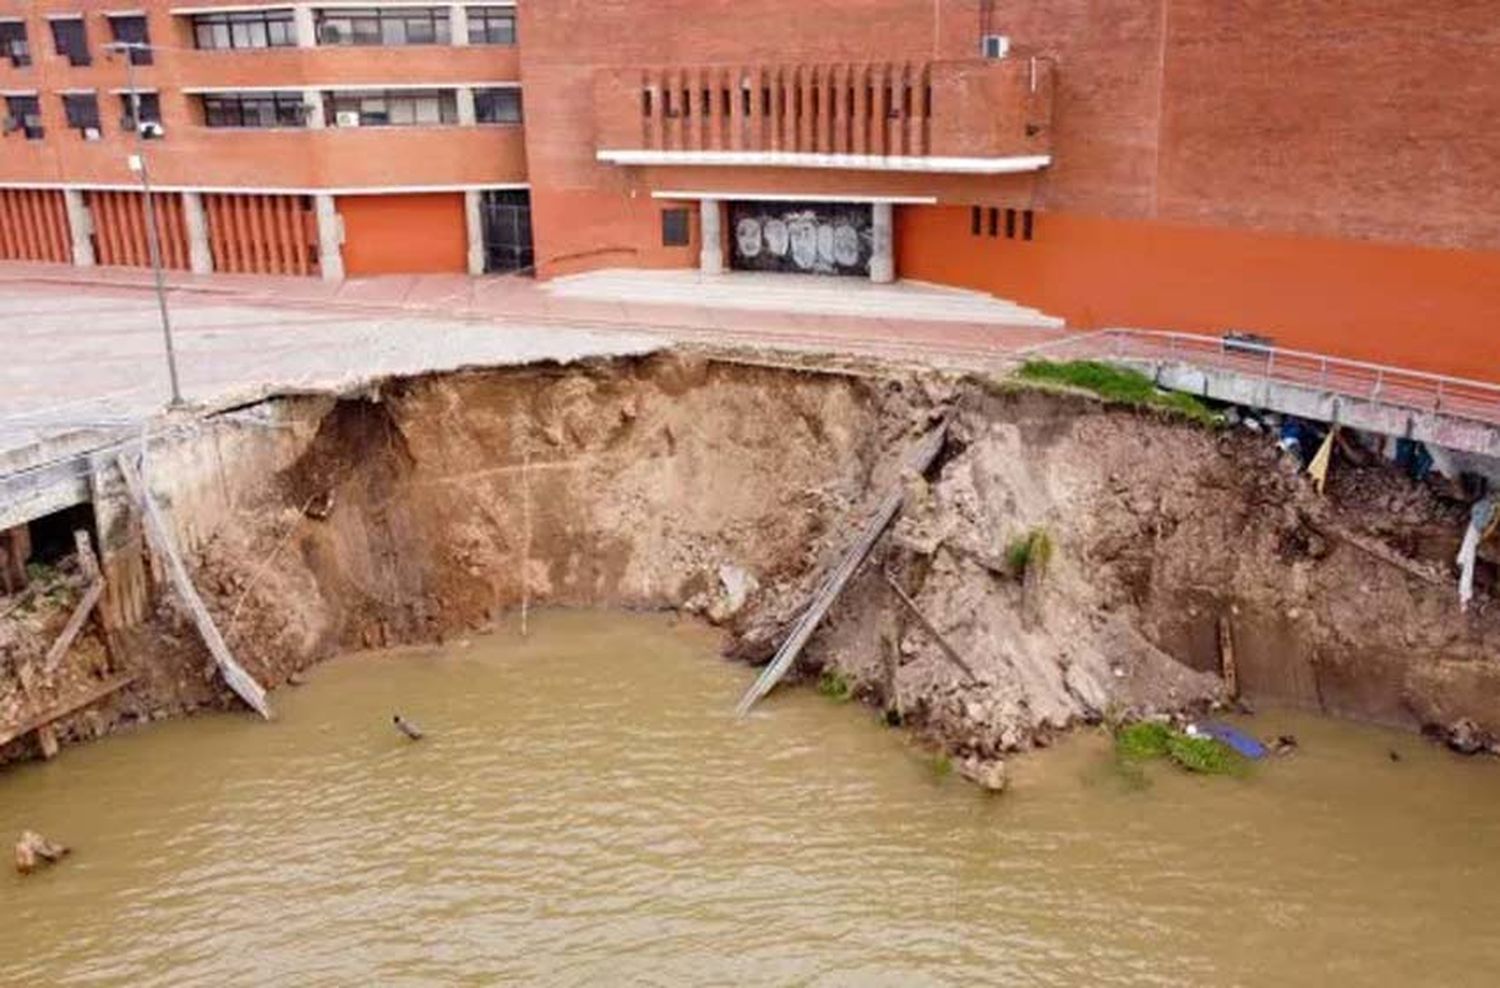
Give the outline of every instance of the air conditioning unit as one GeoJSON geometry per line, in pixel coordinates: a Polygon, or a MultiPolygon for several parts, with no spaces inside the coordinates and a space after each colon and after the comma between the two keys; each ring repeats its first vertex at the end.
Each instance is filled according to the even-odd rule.
{"type": "Polygon", "coordinates": [[[140,133],[143,139],[161,139],[166,135],[162,124],[158,121],[145,121],[140,124],[140,133]]]}
{"type": "Polygon", "coordinates": [[[987,59],[997,60],[1006,58],[1010,52],[1011,45],[1009,37],[1005,35],[989,34],[982,37],[982,56],[987,59]]]}
{"type": "Polygon", "coordinates": [[[360,115],[358,111],[338,111],[335,116],[335,122],[337,127],[358,127],[360,124],[360,115]]]}
{"type": "Polygon", "coordinates": [[[89,141],[96,141],[100,140],[102,136],[99,128],[90,126],[82,128],[82,135],[84,140],[89,141]]]}

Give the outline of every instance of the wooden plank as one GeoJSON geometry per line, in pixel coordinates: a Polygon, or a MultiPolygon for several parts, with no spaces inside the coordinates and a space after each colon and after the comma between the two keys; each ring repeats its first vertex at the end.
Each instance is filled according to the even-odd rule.
{"type": "Polygon", "coordinates": [[[905,468],[855,543],[825,580],[769,664],[737,705],[737,714],[743,716],[785,676],[833,604],[895,518],[904,502],[907,472],[925,473],[941,450],[948,426],[946,419],[918,442],[907,459],[905,468]]]}
{"type": "Polygon", "coordinates": [[[186,568],[155,501],[127,455],[121,452],[116,459],[131,497],[141,512],[145,534],[153,549],[166,563],[167,574],[186,605],[202,637],[226,682],[235,693],[264,718],[270,719],[272,715],[264,689],[234,659],[190,578],[186,568]]]}
{"type": "Polygon", "coordinates": [[[1314,527],[1357,548],[1378,560],[1400,569],[1417,578],[1436,586],[1449,586],[1450,580],[1429,570],[1415,561],[1405,557],[1375,540],[1357,534],[1335,525],[1314,526],[1314,527]]]}
{"type": "Polygon", "coordinates": [[[978,684],[981,680],[968,664],[947,641],[934,625],[930,622],[912,599],[908,596],[889,572],[883,572],[882,576],[900,601],[923,629],[938,645],[947,660],[965,674],[971,683],[978,684]]]}
{"type": "Polygon", "coordinates": [[[42,666],[44,674],[49,677],[54,674],[58,666],[102,596],[104,589],[104,580],[96,579],[89,587],[75,608],[66,625],[45,656],[42,666]]]}
{"type": "Polygon", "coordinates": [[[1237,698],[1239,694],[1238,685],[1237,664],[1234,650],[1232,629],[1228,615],[1221,615],[1218,624],[1220,650],[1221,672],[1230,698],[1237,698]]]}
{"type": "Polygon", "coordinates": [[[50,710],[10,728],[0,728],[0,747],[34,731],[40,730],[63,718],[95,704],[135,681],[135,674],[123,674],[99,683],[87,691],[50,710]]]}

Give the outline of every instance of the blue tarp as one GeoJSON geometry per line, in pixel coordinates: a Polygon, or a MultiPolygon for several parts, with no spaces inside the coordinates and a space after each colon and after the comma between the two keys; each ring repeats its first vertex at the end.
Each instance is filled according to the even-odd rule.
{"type": "Polygon", "coordinates": [[[1226,724],[1214,722],[1197,725],[1198,731],[1227,745],[1243,756],[1253,759],[1263,759],[1268,752],[1265,746],[1255,738],[1236,728],[1226,724]]]}

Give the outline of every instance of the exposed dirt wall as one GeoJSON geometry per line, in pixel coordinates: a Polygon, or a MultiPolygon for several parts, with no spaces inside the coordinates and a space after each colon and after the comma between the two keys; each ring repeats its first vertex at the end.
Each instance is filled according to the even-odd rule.
{"type": "MultiPolygon", "coordinates": [[[[864,378],[660,356],[627,362],[461,374],[391,382],[376,395],[319,405],[276,446],[274,463],[213,526],[197,508],[191,556],[200,588],[239,660],[268,685],[343,649],[429,641],[486,627],[526,606],[674,607],[725,623],[736,655],[764,657],[891,484],[905,484],[908,508],[812,642],[803,669],[835,668],[860,696],[900,709],[908,722],[953,753],[985,760],[1045,742],[1072,724],[1122,712],[1203,705],[1218,698],[1219,619],[1232,628],[1244,692],[1356,717],[1414,725],[1466,716],[1500,730],[1500,632],[1486,565],[1476,608],[1461,616],[1447,571],[1463,524],[1463,509],[1375,464],[1337,467],[1328,498],[1319,498],[1264,436],[1211,430],[1081,398],[935,377],[864,378]],[[899,477],[900,454],[937,418],[952,413],[949,444],[928,478],[899,477]],[[1355,532],[1440,573],[1432,583],[1356,548],[1335,532],[1355,532]],[[977,676],[969,682],[888,587],[887,572],[977,676]],[[1032,532],[1044,532],[1052,550],[1045,563],[1018,571],[1010,546],[1032,532]]],[[[142,673],[141,684],[95,714],[96,727],[228,701],[172,595],[157,591],[153,614],[117,652],[142,673]]]]}

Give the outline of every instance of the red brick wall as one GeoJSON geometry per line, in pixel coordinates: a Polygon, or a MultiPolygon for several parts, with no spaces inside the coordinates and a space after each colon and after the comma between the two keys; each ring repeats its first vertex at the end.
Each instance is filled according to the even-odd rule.
{"type": "Polygon", "coordinates": [[[981,236],[972,236],[970,209],[956,206],[904,207],[897,214],[898,270],[908,277],[981,289],[1060,315],[1076,326],[1166,328],[1217,334],[1234,328],[1271,335],[1279,345],[1475,378],[1500,379],[1500,251],[1453,250],[1310,236],[1047,212],[1035,213],[1034,240],[1005,239],[1003,214],[998,237],[988,237],[988,215],[982,213],[981,236]]]}

